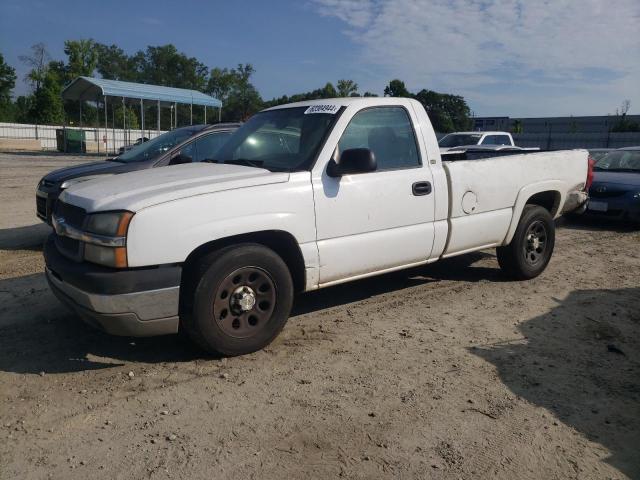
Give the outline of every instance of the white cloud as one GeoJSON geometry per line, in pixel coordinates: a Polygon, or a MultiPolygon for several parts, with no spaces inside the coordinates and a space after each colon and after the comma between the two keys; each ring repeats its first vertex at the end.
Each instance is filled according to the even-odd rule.
{"type": "Polygon", "coordinates": [[[531,0],[314,0],[320,14],[338,18],[347,24],[345,32],[360,47],[360,66],[376,65],[381,71],[378,79],[358,79],[364,87],[369,81],[377,85],[395,77],[403,79],[411,89],[427,88],[464,94],[479,109],[506,108],[515,104],[518,110],[504,112],[514,114],[568,114],[575,108],[575,114],[612,112],[624,97],[632,99],[632,110],[640,110],[640,0],[555,0],[549,1],[531,0]]]}

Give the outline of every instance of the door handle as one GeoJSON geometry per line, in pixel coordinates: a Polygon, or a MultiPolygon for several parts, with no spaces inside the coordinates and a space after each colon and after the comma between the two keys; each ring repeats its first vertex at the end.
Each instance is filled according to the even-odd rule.
{"type": "Polygon", "coordinates": [[[430,182],[426,181],[414,182],[412,186],[412,191],[413,195],[418,196],[429,195],[432,191],[432,186],[430,182]]]}

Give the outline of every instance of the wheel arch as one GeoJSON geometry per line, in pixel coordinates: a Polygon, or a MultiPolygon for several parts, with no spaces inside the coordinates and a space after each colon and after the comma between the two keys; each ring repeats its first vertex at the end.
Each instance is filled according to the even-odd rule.
{"type": "Polygon", "coordinates": [[[547,209],[553,218],[559,216],[565,197],[564,193],[567,189],[563,181],[547,181],[523,187],[518,194],[513,210],[512,218],[505,238],[502,245],[506,245],[510,243],[514,235],[524,209],[527,204],[537,205],[547,209]]]}
{"type": "Polygon", "coordinates": [[[297,241],[291,233],[281,230],[265,230],[219,238],[199,246],[190,253],[184,262],[181,281],[181,288],[187,283],[197,263],[198,259],[217,250],[231,246],[246,243],[252,243],[259,244],[271,249],[283,259],[291,274],[294,286],[296,292],[304,291],[306,286],[305,265],[303,254],[297,241]]]}

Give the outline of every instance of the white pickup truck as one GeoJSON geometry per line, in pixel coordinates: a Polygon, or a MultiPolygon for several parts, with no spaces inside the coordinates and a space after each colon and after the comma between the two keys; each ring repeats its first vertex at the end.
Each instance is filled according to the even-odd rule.
{"type": "Polygon", "coordinates": [[[440,149],[440,153],[444,153],[456,147],[476,145],[481,146],[507,146],[516,147],[511,134],[509,132],[495,131],[470,131],[468,132],[456,132],[448,134],[441,138],[438,143],[440,149]]]}
{"type": "Polygon", "coordinates": [[[496,248],[499,265],[513,279],[529,279],[543,272],[554,249],[554,218],[585,203],[591,174],[587,150],[535,153],[470,161],[442,162],[434,130],[423,107],[416,100],[397,98],[340,98],[283,105],[259,112],[235,133],[215,157],[205,162],[124,174],[77,184],[64,191],[54,208],[53,223],[55,230],[45,245],[46,276],[54,293],[88,322],[114,334],[141,336],[176,333],[181,327],[203,348],[227,355],[244,354],[264,347],[278,335],[288,319],[295,294],[483,249],[496,248]]]}

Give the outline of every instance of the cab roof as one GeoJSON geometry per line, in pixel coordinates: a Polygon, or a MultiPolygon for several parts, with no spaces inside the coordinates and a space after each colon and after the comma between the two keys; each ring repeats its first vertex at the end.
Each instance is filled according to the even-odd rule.
{"type": "Polygon", "coordinates": [[[418,103],[417,100],[403,97],[340,97],[338,98],[329,98],[325,99],[309,100],[279,105],[264,110],[262,111],[267,111],[285,108],[305,107],[316,105],[324,105],[326,104],[335,105],[339,107],[346,107],[355,104],[360,105],[364,107],[368,106],[385,105],[393,105],[406,104],[415,102],[418,103]]]}

